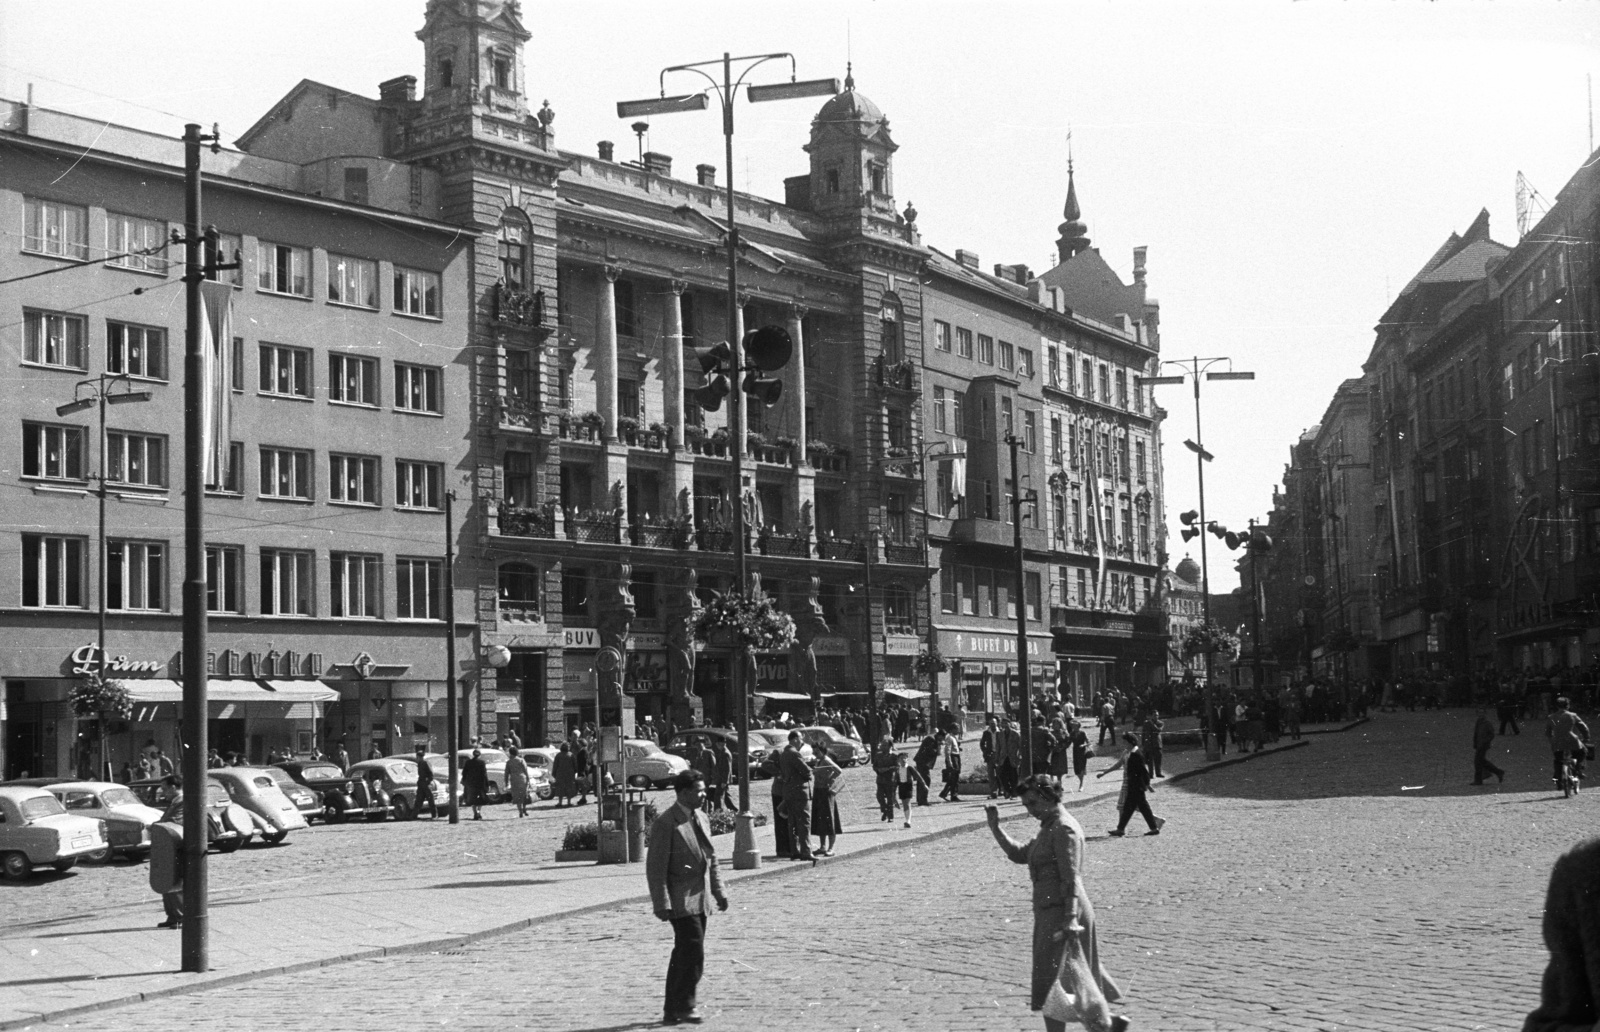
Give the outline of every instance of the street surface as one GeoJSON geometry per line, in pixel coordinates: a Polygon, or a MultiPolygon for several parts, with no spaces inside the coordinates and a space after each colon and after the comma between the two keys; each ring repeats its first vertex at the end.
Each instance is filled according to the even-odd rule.
{"type": "MultiPolygon", "coordinates": [[[[1538,727],[1496,743],[1495,761],[1512,772],[1503,786],[1471,787],[1471,710],[1384,714],[1347,733],[1313,736],[1310,746],[1197,775],[1157,791],[1152,803],[1170,821],[1161,837],[1107,838],[1114,803],[1106,798],[1075,811],[1091,837],[1085,878],[1097,908],[1102,956],[1127,995],[1121,1008],[1139,1028],[1170,1030],[1514,1030],[1534,1004],[1545,955],[1538,933],[1543,893],[1552,860],[1599,825],[1600,790],[1563,801],[1550,787],[1547,748],[1538,727]]],[[[1007,863],[986,832],[968,831],[811,867],[796,865],[730,884],[731,910],[711,920],[702,1004],[712,1028],[987,1030],[1038,1029],[1026,1003],[1030,917],[1025,868],[1007,863]]],[[[351,1030],[444,1027],[622,1032],[655,1024],[672,933],[637,903],[557,920],[439,952],[355,962],[64,1019],[48,1026],[121,1030],[214,1029],[351,1030]]],[[[370,867],[448,861],[448,853],[394,851],[381,844],[366,847],[370,867]]],[[[1008,824],[1014,836],[1028,833],[1027,820],[1008,824]]],[[[158,912],[146,894],[145,917],[158,912]]]]}

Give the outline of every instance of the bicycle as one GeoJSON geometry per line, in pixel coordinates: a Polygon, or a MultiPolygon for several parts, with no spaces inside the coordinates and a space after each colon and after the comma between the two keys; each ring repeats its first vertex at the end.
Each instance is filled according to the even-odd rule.
{"type": "Polygon", "coordinates": [[[1562,759],[1561,773],[1557,780],[1564,798],[1568,798],[1579,793],[1581,786],[1581,777],[1578,758],[1575,752],[1568,752],[1562,759]]]}

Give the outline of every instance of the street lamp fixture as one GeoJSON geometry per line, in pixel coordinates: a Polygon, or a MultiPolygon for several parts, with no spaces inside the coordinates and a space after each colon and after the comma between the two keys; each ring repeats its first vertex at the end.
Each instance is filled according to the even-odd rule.
{"type": "MultiPolygon", "coordinates": [[[[725,190],[727,225],[727,375],[734,383],[745,370],[742,354],[746,342],[741,340],[738,292],[738,232],[735,215],[734,166],[734,102],[741,84],[750,102],[838,95],[841,87],[837,78],[797,81],[794,55],[784,52],[734,57],[726,52],[719,59],[667,67],[659,73],[660,93],[659,97],[617,103],[619,119],[705,110],[709,105],[709,94],[715,94],[721,105],[727,172],[725,190]],[[746,83],[746,77],[763,63],[787,58],[792,69],[789,83],[759,85],[746,83]],[[666,75],[679,72],[691,72],[707,80],[708,89],[698,93],[667,96],[665,89],[666,75]],[[721,65],[721,82],[704,69],[721,65]],[[737,79],[733,76],[734,63],[742,65],[737,79]]],[[[733,481],[737,502],[732,506],[736,591],[748,593],[748,561],[744,511],[743,454],[746,444],[742,404],[731,404],[729,413],[733,481]]],[[[739,811],[736,821],[733,862],[736,869],[759,868],[761,855],[755,845],[753,816],[750,809],[750,776],[747,751],[742,748],[735,754],[739,777],[739,811]]],[[[749,734],[748,649],[732,665],[732,685],[736,700],[736,731],[742,743],[749,734]]],[[[746,388],[765,402],[770,393],[760,389],[765,382],[758,377],[746,388]]]]}

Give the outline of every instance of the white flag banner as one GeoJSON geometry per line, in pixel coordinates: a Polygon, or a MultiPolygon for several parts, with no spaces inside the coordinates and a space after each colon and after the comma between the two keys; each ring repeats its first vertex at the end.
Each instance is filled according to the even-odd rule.
{"type": "Polygon", "coordinates": [[[202,301],[203,427],[202,450],[206,485],[221,486],[227,483],[231,435],[233,312],[232,284],[216,281],[205,281],[200,284],[202,301]]]}

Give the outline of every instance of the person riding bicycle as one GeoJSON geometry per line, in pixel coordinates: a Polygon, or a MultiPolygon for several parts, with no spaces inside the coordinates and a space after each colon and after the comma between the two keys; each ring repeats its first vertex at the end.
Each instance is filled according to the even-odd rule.
{"type": "Polygon", "coordinates": [[[1589,733],[1588,727],[1577,714],[1570,711],[1570,702],[1565,696],[1555,699],[1553,711],[1547,719],[1545,733],[1552,748],[1554,779],[1559,785],[1563,776],[1565,760],[1570,756],[1574,761],[1575,776],[1581,778],[1589,733]]]}

